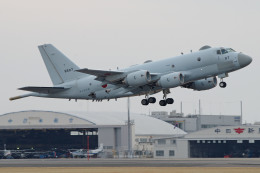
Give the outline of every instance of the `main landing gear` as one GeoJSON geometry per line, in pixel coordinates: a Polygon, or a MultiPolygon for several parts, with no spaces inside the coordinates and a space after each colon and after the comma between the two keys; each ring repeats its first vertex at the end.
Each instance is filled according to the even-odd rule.
{"type": "MultiPolygon", "coordinates": [[[[172,104],[174,103],[174,99],[170,98],[167,98],[167,94],[171,93],[170,92],[169,90],[163,90],[163,95],[164,93],[163,98],[163,100],[160,100],[159,105],[162,106],[166,106],[168,104],[172,104]]],[[[145,99],[142,99],[141,104],[146,106],[147,105],[150,103],[152,103],[152,104],[156,102],[156,98],[154,97],[149,97],[149,95],[147,94],[145,99]]]]}
{"type": "Polygon", "coordinates": [[[159,106],[166,106],[168,104],[173,104],[174,103],[174,99],[170,98],[167,98],[167,94],[171,93],[170,92],[169,90],[163,90],[163,100],[160,100],[159,104],[161,105],[159,106]]]}
{"type": "Polygon", "coordinates": [[[166,106],[168,104],[173,104],[174,102],[175,101],[171,98],[168,98],[164,100],[160,100],[159,104],[161,105],[159,106],[166,106]]]}
{"type": "Polygon", "coordinates": [[[154,97],[149,97],[149,99],[147,95],[145,100],[144,98],[141,102],[142,105],[148,105],[150,103],[155,103],[156,102],[156,98],[154,97]]]}
{"type": "Polygon", "coordinates": [[[223,81],[223,79],[221,79],[221,83],[220,81],[219,85],[221,88],[225,88],[227,86],[226,82],[223,81]]]}

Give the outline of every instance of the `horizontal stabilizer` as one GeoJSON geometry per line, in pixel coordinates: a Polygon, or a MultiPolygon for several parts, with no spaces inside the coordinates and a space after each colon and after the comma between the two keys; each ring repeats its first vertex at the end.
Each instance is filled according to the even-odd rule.
{"type": "Polygon", "coordinates": [[[19,90],[22,90],[34,92],[47,94],[52,93],[54,93],[66,90],[66,89],[70,89],[69,88],[59,87],[29,87],[31,86],[27,87],[19,88],[19,90]]]}
{"type": "Polygon", "coordinates": [[[76,70],[76,71],[87,74],[93,75],[99,77],[105,77],[115,75],[124,74],[124,72],[117,71],[113,71],[99,70],[94,70],[85,68],[83,69],[76,70]]]}

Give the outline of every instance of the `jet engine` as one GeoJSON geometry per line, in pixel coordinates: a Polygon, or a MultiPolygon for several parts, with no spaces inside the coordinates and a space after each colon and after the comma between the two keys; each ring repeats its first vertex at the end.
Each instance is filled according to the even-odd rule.
{"type": "Polygon", "coordinates": [[[151,76],[149,72],[150,71],[145,70],[141,70],[139,71],[133,72],[127,75],[125,79],[124,78],[123,83],[127,84],[127,85],[136,87],[137,86],[142,86],[148,84],[150,81],[151,83],[151,76]]]}
{"type": "Polygon", "coordinates": [[[184,85],[183,86],[183,87],[193,89],[197,91],[212,89],[212,88],[216,87],[217,83],[217,78],[215,77],[210,77],[210,78],[198,80],[193,82],[188,83],[184,85]]]}
{"type": "Polygon", "coordinates": [[[172,73],[165,75],[161,76],[157,83],[157,85],[162,87],[163,88],[172,88],[177,87],[183,84],[184,82],[184,78],[183,74],[179,72],[174,72],[176,73],[172,73]]]}

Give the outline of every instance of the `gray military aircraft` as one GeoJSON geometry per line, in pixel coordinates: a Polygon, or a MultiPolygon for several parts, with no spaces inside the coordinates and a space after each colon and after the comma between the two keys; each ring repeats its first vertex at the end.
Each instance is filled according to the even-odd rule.
{"type": "Polygon", "coordinates": [[[31,91],[30,93],[23,95],[10,98],[10,100],[13,100],[31,96],[51,98],[78,99],[83,99],[97,101],[107,100],[141,95],[145,95],[145,99],[141,101],[142,105],[148,105],[156,102],[156,97],[150,97],[150,95],[163,91],[163,98],[159,103],[162,107],[175,101],[171,98],[167,98],[171,88],[180,87],[193,89],[198,91],[212,89],[217,85],[217,75],[221,81],[218,86],[225,89],[226,85],[222,78],[228,77],[228,73],[238,70],[250,64],[253,60],[250,56],[237,52],[230,48],[204,46],[198,51],[170,58],[152,62],[151,60],[146,61],[142,64],[123,69],[111,71],[112,70],[96,70],[85,68],[81,69],[71,61],[51,44],[45,44],[38,47],[51,79],[53,83],[53,87],[39,87],[31,86],[19,88],[19,90],[31,91]]]}

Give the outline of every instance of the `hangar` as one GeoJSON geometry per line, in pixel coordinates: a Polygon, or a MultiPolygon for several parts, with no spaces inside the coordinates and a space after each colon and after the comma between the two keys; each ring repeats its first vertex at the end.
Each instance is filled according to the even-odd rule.
{"type": "Polygon", "coordinates": [[[155,146],[154,144],[155,156],[157,158],[212,158],[235,157],[260,157],[260,126],[254,125],[239,125],[237,126],[221,126],[190,133],[181,138],[159,138],[155,139],[155,146]]]}
{"type": "Polygon", "coordinates": [[[189,144],[190,154],[189,152],[190,157],[260,157],[260,126],[248,125],[244,125],[240,126],[233,126],[217,127],[205,130],[202,130],[185,136],[185,138],[189,144]]]}
{"type": "Polygon", "coordinates": [[[44,111],[24,111],[20,112],[17,112],[5,114],[0,117],[0,144],[1,148],[6,144],[7,148],[11,150],[20,149],[36,148],[40,150],[48,150],[52,148],[62,148],[66,147],[73,148],[82,148],[86,146],[87,139],[85,135],[91,133],[90,137],[92,142],[90,143],[90,147],[95,147],[98,145],[97,141],[98,141],[96,133],[97,131],[97,127],[95,127],[94,123],[90,121],[64,113],[44,111]]]}
{"type": "MultiPolygon", "coordinates": [[[[23,111],[4,114],[0,116],[0,150],[3,150],[5,145],[8,150],[26,149],[49,150],[53,148],[66,149],[87,148],[88,142],[90,150],[96,148],[102,143],[104,147],[104,151],[107,155],[104,157],[111,156],[123,157],[128,149],[128,141],[127,114],[118,112],[87,112],[68,112],[70,113],[47,111],[31,110],[29,111],[23,111]]],[[[193,132],[188,134],[177,127],[158,119],[149,116],[131,113],[131,148],[135,156],[162,158],[198,158],[245,157],[260,157],[260,125],[255,125],[220,126],[193,132]]]]}
{"type": "MultiPolygon", "coordinates": [[[[87,148],[88,144],[90,149],[95,149],[102,143],[106,152],[111,152],[124,153],[128,147],[127,113],[117,113],[97,112],[93,113],[73,112],[68,113],[47,111],[31,110],[29,111],[24,111],[9,113],[0,116],[0,149],[3,149],[4,145],[10,150],[31,148],[41,150],[50,150],[53,148],[67,149],[76,148],[87,148]]],[[[148,138],[152,141],[153,137],[173,137],[182,136],[186,134],[185,132],[161,120],[149,116],[137,114],[131,114],[131,146],[132,150],[143,150],[143,143],[138,140],[148,138]],[[139,143],[142,147],[138,147],[139,143]]]]}

